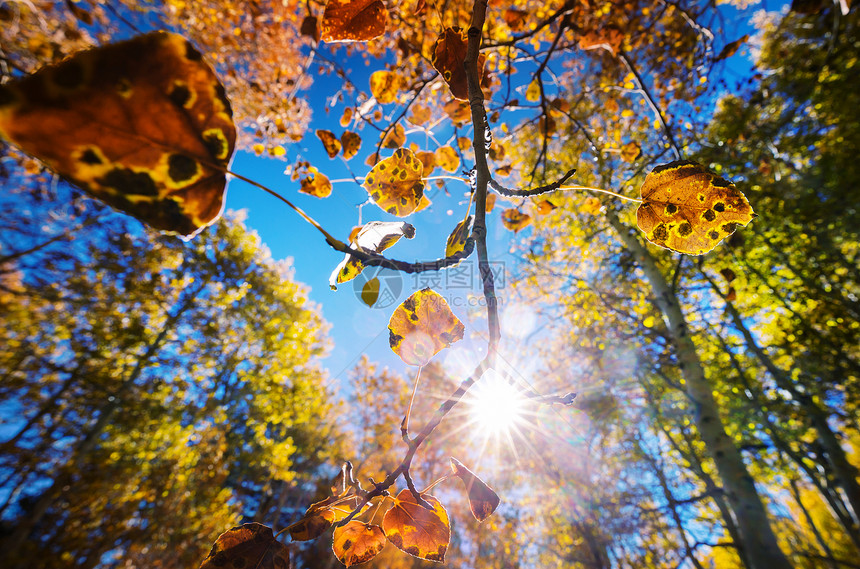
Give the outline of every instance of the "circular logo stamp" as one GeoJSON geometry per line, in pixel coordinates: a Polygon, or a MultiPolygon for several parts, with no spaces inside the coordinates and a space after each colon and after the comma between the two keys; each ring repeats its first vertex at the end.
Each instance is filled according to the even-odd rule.
{"type": "Polygon", "coordinates": [[[364,268],[361,274],[352,281],[354,294],[356,298],[374,309],[385,309],[396,305],[403,290],[403,278],[400,272],[375,266],[364,268]],[[376,279],[379,285],[367,284],[376,279]],[[369,302],[375,297],[375,302],[369,302]]]}

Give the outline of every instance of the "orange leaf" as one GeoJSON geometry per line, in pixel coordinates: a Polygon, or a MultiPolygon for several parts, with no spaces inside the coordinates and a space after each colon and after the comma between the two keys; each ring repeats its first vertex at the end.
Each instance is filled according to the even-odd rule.
{"type": "MultiPolygon", "coordinates": [[[[433,66],[442,76],[451,90],[452,95],[457,99],[468,100],[468,86],[464,64],[468,40],[466,31],[456,27],[448,27],[438,37],[434,45],[431,62],[433,66]]],[[[479,75],[483,72],[485,57],[482,53],[478,59],[478,65],[479,75]]]]}
{"type": "Polygon", "coordinates": [[[474,516],[479,522],[483,521],[493,513],[500,503],[500,498],[491,488],[455,458],[450,457],[452,472],[462,480],[466,488],[469,498],[470,508],[474,516]]]}
{"type": "Polygon", "coordinates": [[[457,145],[461,152],[465,152],[471,148],[472,144],[472,140],[466,137],[457,137],[457,145]]]}
{"type": "Polygon", "coordinates": [[[434,152],[436,164],[444,170],[452,173],[456,171],[460,164],[460,159],[455,150],[451,147],[446,145],[438,148],[434,152]]]}
{"type": "Polygon", "coordinates": [[[386,134],[383,139],[382,144],[383,148],[399,148],[405,143],[406,139],[405,130],[403,126],[398,123],[390,130],[386,134]]]}
{"type": "Polygon", "coordinates": [[[343,128],[347,126],[351,123],[354,113],[354,111],[352,107],[346,107],[340,120],[340,124],[343,128]]]}
{"type": "Polygon", "coordinates": [[[605,49],[614,55],[618,52],[621,47],[623,40],[623,35],[619,29],[612,27],[607,27],[601,30],[590,31],[582,36],[579,41],[579,47],[584,50],[597,49],[601,48],[605,49]]]}
{"type": "Polygon", "coordinates": [[[321,39],[326,42],[338,42],[367,41],[382,35],[385,31],[388,20],[388,12],[381,0],[329,0],[326,4],[323,15],[321,39]]]}
{"type": "Polygon", "coordinates": [[[455,98],[444,105],[444,110],[455,125],[462,125],[471,120],[471,109],[468,103],[459,100],[455,98]]]}
{"type": "Polygon", "coordinates": [[[621,157],[624,161],[633,163],[640,156],[641,152],[641,148],[639,144],[635,142],[629,142],[622,147],[621,152],[621,157]]]}
{"type": "Polygon", "coordinates": [[[469,230],[472,218],[470,215],[466,219],[457,224],[457,225],[447,239],[445,256],[449,257],[464,250],[466,242],[469,236],[469,230]]]}
{"type": "Polygon", "coordinates": [[[412,106],[410,115],[406,119],[412,124],[418,126],[422,125],[428,122],[431,117],[431,112],[429,108],[423,105],[417,104],[412,106]]]}
{"type": "Polygon", "coordinates": [[[396,497],[394,506],[387,511],[383,519],[383,530],[388,540],[401,550],[413,556],[432,561],[443,562],[450,539],[450,526],[447,512],[435,497],[426,494],[421,497],[432,506],[434,510],[429,510],[416,502],[410,489],[403,489],[396,497]]]}
{"type": "Polygon", "coordinates": [[[316,134],[323,144],[327,153],[330,158],[334,158],[341,151],[341,143],[331,131],[325,130],[316,130],[316,134]]]}
{"type": "Polygon", "coordinates": [[[392,156],[377,163],[365,179],[364,186],[375,203],[384,210],[399,217],[404,217],[412,213],[417,207],[423,194],[424,185],[423,176],[423,165],[410,150],[403,148],[398,148],[392,156]]]}
{"type": "Polygon", "coordinates": [[[710,251],[724,238],[751,221],[755,215],[746,198],[733,184],[718,176],[700,164],[688,161],[676,161],[655,168],[647,176],[640,190],[643,202],[637,210],[637,223],[649,241],[659,246],[683,253],[698,255],[710,251]]]}
{"type": "Polygon", "coordinates": [[[512,165],[508,164],[502,166],[495,169],[495,173],[500,176],[505,177],[509,176],[512,171],[512,165]]]}
{"type": "Polygon", "coordinates": [[[373,73],[370,78],[370,88],[373,95],[379,104],[387,104],[396,101],[397,96],[402,81],[401,76],[396,73],[388,71],[380,70],[373,73]]]}
{"type": "Polygon", "coordinates": [[[497,199],[495,194],[488,192],[486,202],[486,212],[489,213],[493,210],[497,199]]]}
{"type": "Polygon", "coordinates": [[[367,562],[381,552],[386,542],[385,534],[380,526],[368,524],[354,519],[344,526],[335,529],[333,535],[333,551],[338,559],[347,567],[367,562]]]}
{"type": "Polygon", "coordinates": [[[423,166],[423,172],[425,176],[430,174],[435,168],[436,164],[435,155],[433,152],[425,151],[420,151],[416,153],[416,157],[420,160],[423,166]]]}
{"type": "Polygon", "coordinates": [[[545,199],[540,201],[537,205],[537,212],[541,215],[545,215],[549,213],[557,207],[553,203],[545,199]]]}
{"type": "Polygon", "coordinates": [[[332,191],[332,186],[330,180],[324,175],[318,172],[316,168],[310,166],[308,175],[301,180],[300,192],[321,198],[328,197],[332,191]]]}
{"type": "Polygon", "coordinates": [[[464,326],[452,312],[444,298],[428,288],[414,293],[399,306],[392,315],[388,326],[390,334],[389,340],[392,350],[408,365],[424,365],[440,350],[463,338],[464,326]]]}
{"type": "Polygon", "coordinates": [[[189,237],[217,219],[221,213],[226,180],[224,171],[233,153],[236,135],[231,108],[220,83],[199,52],[181,36],[164,32],[155,32],[122,42],[82,52],[54,66],[47,66],[30,77],[0,85],[0,138],[5,138],[42,161],[93,196],[155,228],[189,237]]]}
{"type": "Polygon", "coordinates": [[[530,13],[526,11],[511,9],[506,9],[503,14],[503,18],[511,30],[515,32],[521,32],[526,29],[527,19],[530,13]]]}
{"type": "Polygon", "coordinates": [[[357,154],[361,145],[361,137],[356,133],[349,131],[345,131],[341,136],[340,142],[343,148],[343,157],[345,160],[349,160],[357,154]]]}
{"type": "MultiPolygon", "coordinates": [[[[287,528],[293,541],[306,541],[314,539],[323,533],[333,524],[346,518],[358,504],[358,498],[345,499],[336,495],[312,504],[302,518],[287,528]]],[[[369,505],[365,505],[362,511],[366,510],[369,505]]]]}
{"type": "Polygon", "coordinates": [[[532,223],[532,217],[514,208],[503,210],[502,215],[502,222],[505,227],[515,233],[526,227],[532,223]]]}
{"type": "Polygon", "coordinates": [[[257,523],[250,523],[235,527],[220,535],[215,542],[209,554],[201,564],[200,569],[218,569],[224,567],[240,567],[266,569],[286,569],[290,568],[289,550],[286,545],[276,540],[270,527],[257,523]]]}

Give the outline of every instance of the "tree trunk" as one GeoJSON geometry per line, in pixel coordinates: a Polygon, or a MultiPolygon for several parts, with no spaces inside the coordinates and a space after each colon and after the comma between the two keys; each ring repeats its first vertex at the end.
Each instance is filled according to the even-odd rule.
{"type": "Polygon", "coordinates": [[[735,515],[751,569],[790,569],[792,565],[780,549],[765,508],[740,453],[726,432],[715,401],[676,295],[669,285],[653,257],[631,229],[622,224],[615,214],[611,212],[607,215],[610,223],[642,269],[653,292],[655,303],[662,313],[669,332],[686,385],[687,394],[696,406],[695,423],[709,455],[716,467],[729,503],[735,515]]]}

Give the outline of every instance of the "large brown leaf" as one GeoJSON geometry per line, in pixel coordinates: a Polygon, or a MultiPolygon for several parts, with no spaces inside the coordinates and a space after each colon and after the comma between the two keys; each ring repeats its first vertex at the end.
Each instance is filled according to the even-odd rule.
{"type": "Polygon", "coordinates": [[[450,457],[452,472],[462,480],[465,486],[469,497],[470,509],[476,519],[482,522],[493,513],[500,503],[500,498],[489,486],[455,458],[450,457]]]}
{"type": "Polygon", "coordinates": [[[220,569],[226,567],[231,567],[262,569],[290,569],[289,550],[286,545],[276,540],[270,527],[257,523],[250,523],[235,527],[220,535],[217,539],[206,559],[201,564],[200,569],[220,569]]]}
{"type": "Polygon", "coordinates": [[[383,530],[388,540],[401,550],[413,556],[432,561],[443,562],[450,539],[450,524],[446,510],[436,498],[428,494],[423,494],[422,498],[432,506],[432,510],[427,509],[416,501],[411,491],[407,488],[400,491],[395,500],[395,505],[385,513],[383,520],[383,530]]]}
{"type": "Polygon", "coordinates": [[[181,36],[164,32],[155,32],[122,42],[79,53],[59,64],[46,67],[29,77],[0,86],[0,135],[47,163],[51,168],[97,198],[155,228],[190,236],[217,219],[222,209],[226,179],[224,171],[233,153],[236,135],[231,108],[221,84],[197,50],[181,36]]]}
{"type": "MultiPolygon", "coordinates": [[[[434,45],[431,62],[434,67],[442,76],[451,90],[452,95],[457,99],[468,100],[468,87],[464,61],[467,52],[468,40],[466,31],[458,27],[451,27],[445,29],[438,37],[434,45]]],[[[481,54],[478,59],[478,72],[482,75],[485,56],[481,54]]]]}
{"type": "Polygon", "coordinates": [[[388,20],[388,12],[381,0],[329,0],[325,7],[322,22],[321,39],[326,42],[337,42],[366,41],[382,35],[385,31],[388,20]]]}

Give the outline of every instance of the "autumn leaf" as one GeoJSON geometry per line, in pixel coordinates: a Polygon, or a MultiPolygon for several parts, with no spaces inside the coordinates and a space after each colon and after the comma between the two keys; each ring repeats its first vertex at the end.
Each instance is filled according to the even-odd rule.
{"type": "Polygon", "coordinates": [[[487,192],[486,204],[485,209],[486,213],[490,213],[494,208],[497,199],[495,194],[487,192]]]}
{"type": "Polygon", "coordinates": [[[456,172],[460,164],[460,159],[455,150],[451,147],[446,145],[438,148],[434,152],[436,164],[444,170],[451,173],[456,172]]]}
{"type": "Polygon", "coordinates": [[[383,520],[383,530],[387,539],[402,551],[419,558],[443,563],[450,539],[450,524],[446,510],[436,498],[427,494],[420,496],[434,508],[430,510],[417,503],[411,491],[407,488],[400,491],[395,500],[395,505],[385,513],[383,520]]]}
{"type": "Polygon", "coordinates": [[[432,205],[432,202],[425,193],[419,202],[418,206],[416,208],[413,213],[417,213],[423,210],[432,205]]]}
{"type": "Polygon", "coordinates": [[[366,282],[362,287],[361,296],[361,300],[369,307],[373,307],[379,298],[380,286],[379,278],[375,277],[366,282]]]}
{"type": "MultiPolygon", "coordinates": [[[[415,227],[405,222],[389,222],[373,221],[362,226],[353,239],[351,235],[350,241],[353,246],[365,252],[380,253],[393,245],[402,237],[409,239],[415,238],[415,227]]],[[[359,259],[350,254],[346,254],[344,258],[331,274],[329,281],[331,290],[336,290],[336,285],[353,279],[361,273],[365,266],[359,259]]]]}
{"type": "Polygon", "coordinates": [[[323,144],[329,158],[334,158],[341,151],[341,143],[331,131],[318,129],[316,130],[316,134],[323,144]]]}
{"type": "Polygon", "coordinates": [[[543,215],[548,214],[553,211],[556,207],[550,200],[544,199],[537,203],[536,207],[538,214],[543,215]]]}
{"type": "Polygon", "coordinates": [[[407,121],[416,126],[420,126],[427,123],[430,119],[432,115],[430,109],[423,105],[417,104],[412,106],[410,114],[407,118],[407,121]]]}
{"type": "MultiPolygon", "coordinates": [[[[462,100],[468,100],[468,86],[464,63],[466,55],[468,42],[466,31],[456,26],[445,29],[438,37],[434,45],[431,61],[432,65],[442,76],[448,85],[454,98],[462,100]]],[[[485,57],[482,53],[478,59],[478,65],[479,75],[483,72],[485,57]]]]}
{"type": "Polygon", "coordinates": [[[392,315],[389,324],[389,342],[392,349],[407,365],[424,365],[440,350],[462,339],[464,334],[464,326],[452,312],[443,297],[428,287],[414,293],[397,308],[392,315]]]}
{"type": "Polygon", "coordinates": [[[418,205],[423,195],[424,186],[423,175],[423,165],[410,150],[403,148],[398,148],[392,156],[381,161],[375,165],[365,179],[364,186],[375,203],[381,208],[389,213],[400,217],[404,217],[412,213],[418,205]]]}
{"type": "Polygon", "coordinates": [[[500,503],[500,498],[490,487],[455,458],[450,457],[452,472],[462,480],[466,488],[469,498],[471,512],[478,521],[482,522],[493,513],[500,503]]]}
{"type": "Polygon", "coordinates": [[[623,146],[620,153],[622,160],[633,163],[640,156],[641,152],[641,148],[639,144],[631,141],[623,146]]]}
{"type": "Polygon", "coordinates": [[[354,109],[351,107],[345,107],[343,113],[339,122],[342,127],[347,127],[352,121],[354,113],[354,109]]]}
{"type": "Polygon", "coordinates": [[[345,131],[341,136],[340,142],[343,149],[343,157],[345,160],[349,160],[357,154],[361,145],[361,137],[356,133],[349,131],[345,131]]]}
{"type": "Polygon", "coordinates": [[[455,98],[444,105],[443,109],[445,112],[456,126],[462,125],[471,120],[471,109],[468,103],[455,98]]]}
{"type": "Polygon", "coordinates": [[[710,251],[724,238],[730,235],[739,227],[744,226],[755,217],[747,199],[733,184],[718,176],[700,164],[688,161],[676,161],[655,168],[647,176],[640,190],[643,202],[637,210],[637,223],[649,241],[659,246],[683,253],[698,255],[710,251]]]}
{"type": "Polygon", "coordinates": [[[740,38],[725,45],[720,52],[714,59],[714,63],[728,58],[734,55],[738,50],[749,38],[749,34],[746,34],[740,38]]]}
{"type": "Polygon", "coordinates": [[[457,137],[457,145],[461,152],[467,152],[472,146],[472,140],[466,137],[457,137]]]}
{"type": "Polygon", "coordinates": [[[385,135],[382,141],[383,148],[399,148],[406,142],[405,128],[399,123],[393,126],[385,135]]]}
{"type": "Polygon", "coordinates": [[[326,42],[338,42],[367,41],[378,37],[384,33],[388,22],[388,12],[381,0],[329,0],[326,4],[323,15],[321,35],[321,39],[326,42]]]}
{"type": "Polygon", "coordinates": [[[516,233],[531,224],[532,220],[531,216],[522,212],[515,208],[512,208],[502,211],[502,224],[508,229],[516,233]]]}
{"type": "Polygon", "coordinates": [[[401,83],[401,76],[394,72],[379,70],[371,74],[370,81],[370,90],[377,102],[381,104],[388,104],[396,101],[401,83]]]}
{"type": "MultiPolygon", "coordinates": [[[[287,529],[293,541],[306,541],[314,539],[326,531],[333,524],[346,518],[359,503],[357,497],[352,498],[333,495],[311,505],[300,520],[290,525],[287,529]]],[[[367,503],[361,511],[367,510],[367,503]]]]}
{"type": "Polygon", "coordinates": [[[536,102],[540,101],[541,93],[541,89],[539,79],[535,77],[529,84],[526,90],[525,95],[526,100],[530,102],[536,102]]]}
{"type": "Polygon", "coordinates": [[[219,569],[223,567],[238,567],[268,569],[289,569],[290,565],[289,549],[282,543],[276,540],[270,527],[257,523],[249,523],[241,526],[234,527],[218,537],[209,554],[201,564],[200,569],[219,569]]]}
{"type": "Polygon", "coordinates": [[[600,199],[592,196],[587,198],[586,198],[585,202],[580,209],[583,212],[592,215],[596,215],[600,213],[602,206],[600,199]]]}
{"type": "Polygon", "coordinates": [[[530,13],[526,11],[511,9],[506,9],[503,13],[503,18],[505,22],[513,32],[521,32],[526,29],[527,19],[530,13]]]}
{"type": "Polygon", "coordinates": [[[427,151],[420,151],[415,154],[418,159],[422,164],[423,168],[423,173],[425,176],[430,174],[435,168],[436,164],[435,153],[427,151]]]}
{"type": "Polygon", "coordinates": [[[502,177],[508,177],[512,172],[512,165],[506,164],[495,169],[495,174],[502,177]]]}
{"type": "Polygon", "coordinates": [[[155,228],[189,237],[216,220],[222,211],[226,180],[224,171],[234,150],[236,135],[230,104],[218,79],[197,50],[181,36],[164,32],[155,32],[122,42],[82,52],[54,66],[49,66],[28,77],[0,85],[0,135],[49,165],[52,169],[97,198],[155,228]]]}
{"type": "Polygon", "coordinates": [[[579,47],[584,50],[599,49],[604,49],[614,55],[620,50],[623,40],[623,36],[620,30],[611,26],[603,29],[590,31],[581,36],[579,42],[579,47]]]}
{"type": "Polygon", "coordinates": [[[301,179],[299,192],[321,198],[328,197],[332,191],[332,186],[328,177],[321,173],[314,167],[309,167],[307,175],[301,179]]]}
{"type": "Polygon", "coordinates": [[[338,559],[347,567],[367,562],[381,552],[386,542],[385,534],[380,526],[354,520],[334,530],[332,549],[338,559]]]}
{"type": "Polygon", "coordinates": [[[312,16],[306,16],[303,20],[300,29],[301,36],[311,37],[316,42],[320,42],[320,34],[317,17],[312,16]]]}
{"type": "Polygon", "coordinates": [[[469,216],[458,224],[447,239],[445,256],[449,257],[463,251],[467,240],[469,236],[469,230],[471,223],[472,217],[469,216]]]}
{"type": "Polygon", "coordinates": [[[727,267],[720,270],[720,273],[729,284],[736,279],[736,273],[730,268],[727,267]]]}

